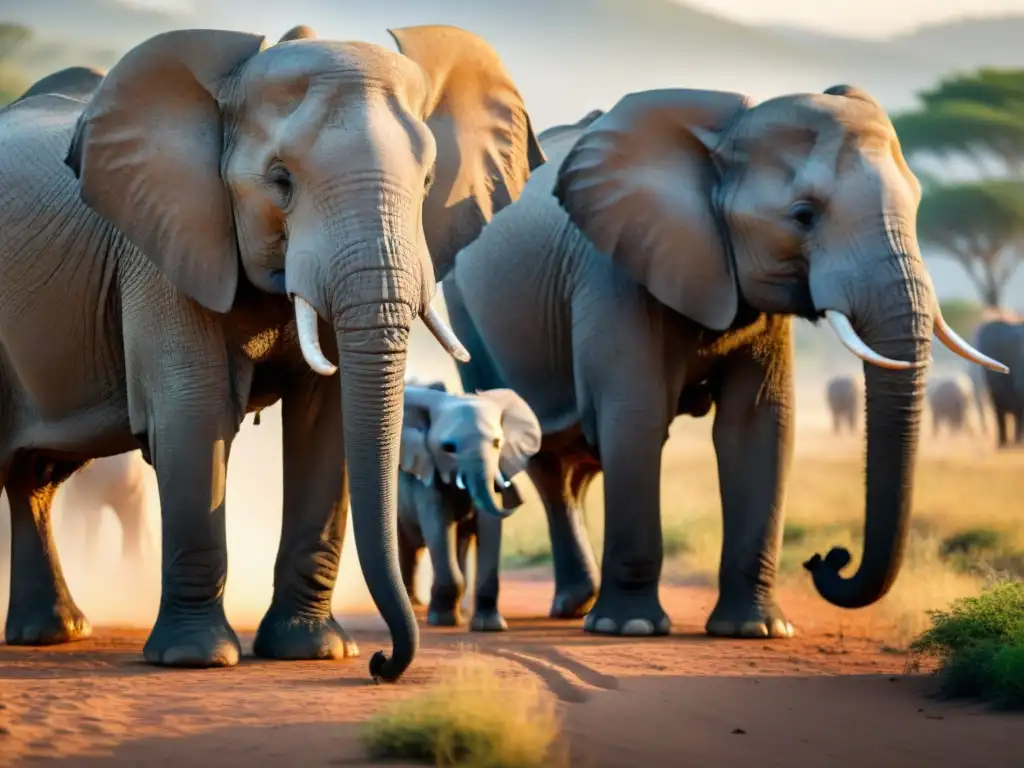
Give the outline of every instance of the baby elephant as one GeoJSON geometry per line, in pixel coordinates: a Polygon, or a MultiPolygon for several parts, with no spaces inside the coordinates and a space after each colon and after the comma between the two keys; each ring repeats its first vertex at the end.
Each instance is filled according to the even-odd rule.
{"type": "Polygon", "coordinates": [[[424,547],[429,551],[434,573],[427,623],[434,626],[454,626],[461,623],[460,609],[468,545],[475,535],[477,546],[475,608],[471,624],[472,631],[503,631],[508,627],[497,608],[501,521],[523,503],[512,481],[541,446],[541,430],[537,418],[526,402],[510,389],[493,389],[466,396],[447,392],[443,384],[420,386],[406,383],[399,480],[399,553],[404,585],[415,602],[415,568],[424,547]]]}

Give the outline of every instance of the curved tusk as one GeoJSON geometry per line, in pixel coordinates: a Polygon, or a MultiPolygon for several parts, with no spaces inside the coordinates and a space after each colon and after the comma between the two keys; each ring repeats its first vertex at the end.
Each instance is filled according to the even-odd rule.
{"type": "Polygon", "coordinates": [[[511,483],[503,474],[499,469],[497,475],[497,479],[499,484],[501,488],[505,489],[509,487],[511,483]]]}
{"type": "Polygon", "coordinates": [[[852,353],[864,361],[885,369],[896,370],[906,370],[919,367],[920,363],[893,360],[879,354],[870,348],[857,334],[850,321],[843,313],[833,310],[825,310],[825,317],[843,345],[852,353]]]}
{"type": "Polygon", "coordinates": [[[301,296],[293,295],[298,338],[303,356],[307,363],[314,372],[324,376],[331,376],[337,371],[337,367],[330,362],[324,355],[320,345],[318,331],[318,316],[315,309],[301,296]]]}
{"type": "Polygon", "coordinates": [[[456,476],[456,487],[462,490],[465,490],[465,484],[463,476],[460,470],[456,476]]]}
{"type": "Polygon", "coordinates": [[[974,348],[954,331],[946,322],[940,312],[935,320],[934,332],[937,339],[949,349],[961,357],[993,371],[1007,375],[1011,371],[1006,365],[983,354],[974,348]]]}
{"type": "Polygon", "coordinates": [[[464,363],[471,361],[470,355],[452,330],[441,318],[435,309],[428,306],[421,316],[424,323],[448,354],[452,356],[456,361],[464,363]]]}

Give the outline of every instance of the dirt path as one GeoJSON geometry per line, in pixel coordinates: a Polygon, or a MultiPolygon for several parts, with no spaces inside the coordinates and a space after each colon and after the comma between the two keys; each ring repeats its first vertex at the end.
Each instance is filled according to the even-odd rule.
{"type": "Polygon", "coordinates": [[[103,629],[87,642],[50,649],[0,648],[0,765],[65,760],[76,766],[103,765],[365,765],[357,737],[357,721],[429,683],[464,643],[473,644],[507,675],[537,675],[561,701],[574,765],[589,766],[938,766],[985,765],[991,767],[1024,765],[1024,716],[995,714],[973,705],[940,704],[928,697],[935,682],[925,674],[903,675],[906,657],[889,652],[857,624],[856,615],[824,609],[819,601],[787,595],[785,606],[801,634],[791,642],[724,642],[705,639],[700,627],[716,595],[706,589],[669,587],[662,598],[675,623],[672,637],[637,642],[584,636],[577,625],[530,618],[546,612],[551,586],[546,581],[505,577],[501,602],[512,629],[504,635],[472,636],[461,630],[425,630],[418,662],[398,686],[375,685],[367,679],[366,662],[385,638],[379,618],[366,614],[342,618],[361,644],[362,658],[344,663],[269,663],[248,659],[234,669],[197,671],[158,670],[140,662],[146,631],[103,629]]]}

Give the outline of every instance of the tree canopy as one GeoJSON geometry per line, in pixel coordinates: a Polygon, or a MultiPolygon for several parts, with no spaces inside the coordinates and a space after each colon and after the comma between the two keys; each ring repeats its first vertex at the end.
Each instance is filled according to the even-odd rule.
{"type": "Polygon", "coordinates": [[[931,174],[922,174],[926,180],[918,222],[921,241],[938,247],[943,254],[959,262],[977,288],[982,299],[989,307],[999,307],[1004,289],[1019,264],[1024,243],[1024,70],[980,69],[977,73],[957,75],[943,80],[933,89],[920,94],[922,109],[896,117],[893,121],[905,154],[913,165],[915,157],[930,156],[941,159],[957,157],[974,162],[982,179],[968,182],[943,182],[931,174]],[[984,156],[999,159],[1006,171],[997,178],[985,172],[984,156]]]}

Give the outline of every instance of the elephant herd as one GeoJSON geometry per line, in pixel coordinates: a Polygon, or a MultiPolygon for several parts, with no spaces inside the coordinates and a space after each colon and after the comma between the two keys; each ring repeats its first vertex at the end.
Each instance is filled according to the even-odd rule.
{"type": "MultiPolygon", "coordinates": [[[[985,354],[1008,362],[1011,374],[1005,375],[972,365],[968,373],[930,377],[927,383],[926,397],[931,416],[933,434],[938,437],[944,428],[949,435],[988,433],[987,411],[991,411],[996,427],[997,447],[1004,448],[1012,443],[1024,446],[1024,322],[1004,318],[983,322],[975,332],[975,347],[985,354]]],[[[831,415],[833,432],[838,435],[843,429],[854,433],[863,401],[864,388],[862,376],[836,375],[826,381],[826,400],[831,415]]]]}
{"type": "Polygon", "coordinates": [[[472,536],[479,542],[474,629],[501,629],[496,577],[501,520],[520,504],[513,476],[528,476],[546,511],[554,563],[553,617],[584,618],[585,632],[658,636],[671,630],[658,593],[662,565],[661,454],[673,419],[712,413],[724,525],[718,595],[705,630],[716,637],[789,637],[793,630],[774,594],[794,425],[792,318],[824,319],[863,366],[868,405],[864,553],[857,571],[843,575],[851,554],[837,547],[804,563],[823,599],[840,607],[866,607],[886,594],[899,572],[910,509],[922,398],[933,336],[966,359],[1004,373],[1007,368],[960,339],[943,319],[914,234],[920,192],[886,112],[868,93],[846,85],[757,102],[737,93],[679,88],[627,93],[610,109],[537,134],[517,86],[488,42],[454,26],[392,29],[393,47],[322,40],[301,26],[273,45],[257,34],[178,29],[133,47],[106,75],[84,69],[56,73],[0,112],[0,478],[10,500],[13,560],[7,641],[63,643],[89,631],[63,580],[49,522],[53,491],[89,460],[137,450],[155,470],[161,506],[162,597],[143,657],[152,664],[183,667],[233,666],[241,649],[222,607],[226,575],[225,486],[230,448],[245,415],[282,402],[283,522],[271,602],[258,628],[252,652],[268,659],[332,659],[356,653],[330,609],[349,507],[362,573],[392,637],[392,653],[371,656],[372,677],[394,682],[414,660],[420,636],[411,598],[416,560],[426,547],[440,572],[427,611],[431,624],[458,621],[459,563],[472,536]],[[418,317],[457,364],[464,395],[405,382],[409,332],[418,317]],[[604,486],[606,534],[599,568],[581,521],[581,496],[599,474],[604,486]],[[440,281],[451,328],[430,305],[440,281]]]}

